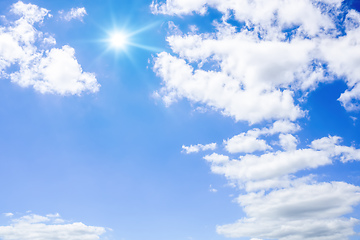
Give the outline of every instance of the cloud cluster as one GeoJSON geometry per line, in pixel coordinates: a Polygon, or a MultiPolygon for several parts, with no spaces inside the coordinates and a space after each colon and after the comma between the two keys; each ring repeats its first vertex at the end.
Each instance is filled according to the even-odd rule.
{"type": "MultiPolygon", "coordinates": [[[[44,216],[33,214],[29,214],[16,219],[12,219],[11,224],[6,226],[0,226],[0,238],[4,240],[12,240],[16,239],[29,240],[99,240],[100,236],[106,232],[106,229],[102,227],[88,226],[80,222],[68,223],[61,219],[59,214],[51,214],[44,216]]],[[[8,214],[6,216],[14,216],[8,214]]]]}
{"type": "Polygon", "coordinates": [[[349,111],[359,109],[358,101],[360,97],[360,82],[358,65],[360,61],[359,52],[360,14],[353,10],[346,12],[341,6],[341,0],[327,1],[300,0],[295,2],[282,0],[269,1],[259,0],[250,1],[214,0],[201,0],[187,1],[169,0],[162,3],[153,2],[152,7],[154,13],[177,15],[197,13],[205,13],[207,8],[214,8],[224,14],[220,22],[214,22],[215,33],[200,33],[192,31],[186,34],[174,34],[169,36],[167,40],[174,54],[162,52],[157,56],[154,68],[155,72],[162,78],[164,87],[157,91],[167,105],[185,97],[195,103],[206,105],[236,119],[256,123],[266,120],[288,119],[294,121],[305,114],[296,103],[295,93],[312,91],[320,82],[328,82],[341,77],[349,87],[338,100],[349,111]],[[232,25],[229,20],[237,21],[238,25],[232,25]],[[340,18],[345,14],[344,21],[340,18]]]}
{"type": "Polygon", "coordinates": [[[359,220],[352,218],[345,218],[344,215],[352,212],[354,206],[360,204],[360,187],[342,182],[319,183],[315,180],[316,176],[308,173],[308,170],[331,164],[335,161],[339,160],[343,162],[354,161],[360,161],[360,149],[348,146],[340,145],[341,138],[336,136],[330,136],[315,140],[306,148],[297,149],[298,139],[290,134],[299,130],[298,126],[292,123],[280,122],[275,122],[271,128],[252,129],[247,132],[224,141],[224,148],[229,154],[240,153],[239,158],[235,159],[228,155],[213,153],[203,158],[210,163],[212,173],[224,175],[231,183],[245,191],[236,200],[243,209],[246,216],[235,223],[217,227],[217,232],[228,237],[254,237],[258,239],[301,240],[306,239],[329,240],[345,239],[349,236],[355,234],[353,227],[359,224],[359,220]],[[264,149],[256,148],[261,153],[255,154],[251,151],[233,151],[233,149],[246,149],[250,143],[254,145],[253,149],[257,146],[269,146],[264,149]],[[239,136],[253,136],[257,141],[242,142],[237,140],[239,136]],[[278,135],[279,140],[270,143],[260,137],[266,137],[270,135],[278,135]],[[304,177],[298,177],[294,174],[302,170],[304,177]],[[229,142],[234,146],[228,147],[229,142]],[[276,149],[279,145],[281,149],[276,149]]]}
{"type": "MultiPolygon", "coordinates": [[[[339,160],[344,163],[350,161],[360,161],[360,150],[353,147],[341,145],[341,138],[337,136],[330,136],[315,140],[306,148],[297,148],[298,141],[297,137],[289,133],[285,134],[281,132],[277,133],[279,140],[268,143],[265,139],[255,138],[247,142],[242,141],[242,137],[263,131],[265,130],[253,129],[234,137],[229,140],[224,141],[224,149],[230,154],[237,153],[241,153],[238,159],[233,159],[228,155],[213,153],[203,158],[210,163],[212,172],[223,175],[232,182],[236,183],[240,188],[244,188],[249,192],[253,191],[266,190],[286,187],[290,186],[294,183],[292,175],[300,171],[312,169],[331,164],[335,161],[339,160]],[[259,153],[252,153],[255,148],[259,153]],[[229,142],[232,144],[229,149],[229,142]],[[275,149],[280,146],[281,149],[275,149]],[[233,151],[239,149],[242,151],[233,151]],[[248,147],[249,151],[245,151],[248,147]]],[[[304,180],[310,180],[306,178],[304,180]]]]}
{"type": "Polygon", "coordinates": [[[298,147],[301,142],[296,133],[301,130],[296,121],[306,115],[306,109],[301,108],[301,100],[321,83],[343,80],[348,87],[337,100],[348,112],[360,109],[360,29],[360,14],[344,6],[343,0],[300,0],[296,1],[278,0],[164,0],[152,2],[151,7],[153,13],[180,16],[195,14],[205,15],[210,7],[222,13],[222,18],[213,22],[213,32],[202,32],[201,26],[190,25],[188,33],[182,33],[173,22],[169,24],[172,30],[167,38],[172,53],[162,52],[155,57],[154,71],[162,79],[162,87],[155,93],[168,105],[185,98],[195,104],[220,111],[223,115],[251,124],[270,122],[272,127],[254,128],[223,141],[223,149],[204,156],[213,173],[225,176],[231,184],[238,187],[242,193],[236,200],[242,208],[246,216],[235,223],[217,227],[217,232],[228,237],[248,237],[254,240],[268,239],[291,240],[331,240],[346,239],[355,233],[353,229],[360,221],[348,216],[360,202],[360,188],[344,182],[318,182],[313,170],[339,161],[343,163],[360,160],[360,149],[341,144],[341,137],[329,136],[314,140],[307,146],[298,147]]]}
{"type": "Polygon", "coordinates": [[[49,15],[49,10],[37,6],[32,4],[25,4],[20,1],[12,5],[11,12],[20,17],[16,21],[10,22],[5,26],[0,27],[0,76],[8,78],[13,82],[23,87],[32,87],[36,90],[42,93],[53,93],[63,95],[79,95],[84,92],[97,92],[100,86],[93,73],[84,72],[82,68],[75,57],[75,50],[71,47],[67,45],[60,48],[51,47],[56,43],[55,38],[48,33],[44,33],[36,29],[36,25],[43,22],[49,15]]]}
{"type": "Polygon", "coordinates": [[[312,169],[331,164],[335,161],[339,160],[343,162],[354,161],[360,161],[360,149],[348,146],[340,145],[341,138],[336,136],[330,136],[315,140],[306,148],[297,148],[298,138],[290,133],[298,130],[298,126],[291,123],[286,127],[279,128],[275,127],[280,122],[276,122],[271,128],[253,129],[224,141],[224,148],[229,154],[240,153],[239,158],[233,158],[229,155],[214,153],[205,156],[204,159],[209,162],[213,173],[223,175],[234,185],[244,190],[244,194],[238,196],[237,201],[247,215],[235,223],[217,227],[217,232],[229,237],[255,237],[259,239],[299,240],[304,239],[328,240],[345,239],[349,236],[354,234],[353,227],[358,224],[359,220],[352,218],[345,218],[344,215],[352,212],[354,206],[360,204],[360,187],[342,182],[319,183],[315,180],[316,176],[307,172],[312,169]],[[267,142],[263,137],[274,135],[278,135],[278,141],[267,142]],[[242,141],[245,135],[255,138],[247,142],[242,141]],[[303,171],[303,177],[296,177],[296,173],[303,171]],[[255,148],[259,153],[252,153],[255,148]],[[249,148],[249,152],[242,150],[249,148]],[[229,141],[232,146],[228,147],[229,141]]]}

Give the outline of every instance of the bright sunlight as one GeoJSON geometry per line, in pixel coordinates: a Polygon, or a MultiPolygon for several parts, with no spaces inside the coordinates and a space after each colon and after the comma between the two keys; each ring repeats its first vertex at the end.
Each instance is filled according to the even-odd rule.
{"type": "Polygon", "coordinates": [[[117,49],[124,49],[128,42],[127,41],[127,35],[125,33],[121,32],[116,32],[112,34],[111,33],[109,41],[112,47],[116,48],[117,49]]]}

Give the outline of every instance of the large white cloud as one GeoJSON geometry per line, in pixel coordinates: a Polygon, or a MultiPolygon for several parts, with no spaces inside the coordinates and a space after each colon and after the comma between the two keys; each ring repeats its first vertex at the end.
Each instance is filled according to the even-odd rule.
{"type": "Polygon", "coordinates": [[[250,125],[267,121],[273,123],[272,127],[257,128],[245,131],[223,141],[224,147],[223,152],[208,154],[203,158],[209,162],[212,172],[226,177],[228,181],[241,189],[242,195],[237,199],[246,216],[233,224],[218,226],[218,233],[231,237],[248,237],[254,239],[305,240],[330,240],[345,239],[354,234],[353,228],[360,221],[348,216],[360,202],[360,188],[343,182],[318,183],[313,170],[339,160],[344,163],[360,160],[360,150],[353,146],[340,145],[341,137],[331,136],[313,140],[308,146],[300,145],[301,139],[295,133],[301,129],[295,122],[306,114],[306,109],[301,109],[302,100],[321,83],[331,82],[337,79],[343,80],[348,87],[339,98],[340,104],[348,111],[358,110],[360,106],[360,74],[359,70],[360,56],[360,14],[343,6],[343,0],[300,0],[296,1],[280,0],[194,0],[190,1],[174,0],[153,1],[151,6],[153,13],[185,17],[191,14],[205,15],[210,7],[222,13],[222,18],[213,22],[213,32],[202,32],[201,26],[191,26],[189,32],[183,33],[178,29],[166,37],[172,52],[161,52],[155,59],[154,70],[162,81],[162,87],[155,93],[168,105],[182,99],[214,109],[239,121],[247,121],[250,125]]]}
{"type": "Polygon", "coordinates": [[[287,119],[294,120],[304,115],[299,106],[295,104],[294,93],[298,91],[308,91],[314,89],[319,82],[331,81],[339,77],[345,80],[349,88],[339,99],[346,110],[355,110],[359,108],[358,104],[360,93],[358,82],[360,82],[358,64],[360,60],[358,37],[360,33],[358,13],[352,10],[347,13],[346,21],[342,23],[338,18],[343,12],[341,5],[342,1],[314,1],[310,0],[292,1],[278,0],[274,1],[254,0],[256,1],[211,0],[185,1],[169,0],[161,3],[153,2],[152,6],[154,13],[183,15],[194,13],[204,13],[208,7],[216,8],[225,15],[221,22],[214,22],[216,33],[198,33],[193,31],[189,33],[170,35],[167,39],[174,54],[160,53],[156,59],[154,70],[162,78],[164,86],[157,92],[168,105],[181,98],[186,98],[193,102],[207,105],[239,120],[243,120],[253,123],[274,119],[287,119]],[[238,29],[226,21],[232,17],[244,26],[238,29]],[[214,66],[209,70],[203,67],[205,63],[210,63],[214,66]],[[343,34],[342,27],[336,27],[342,24],[345,29],[343,34]]]}
{"type": "MultiPolygon", "coordinates": [[[[272,142],[272,148],[261,154],[245,154],[243,150],[239,159],[231,159],[230,156],[214,153],[203,158],[211,164],[211,171],[216,174],[224,175],[229,181],[245,191],[237,200],[247,216],[234,223],[217,227],[217,232],[229,237],[254,237],[262,239],[297,240],[307,239],[316,240],[328,240],[345,239],[349,236],[355,234],[353,227],[359,224],[359,220],[352,218],[345,218],[344,215],[352,212],[354,206],[360,204],[360,188],[343,182],[319,183],[315,180],[316,176],[310,175],[303,177],[296,177],[296,173],[302,170],[308,170],[331,164],[338,159],[344,162],[355,160],[360,161],[360,149],[350,146],[340,145],[341,138],[336,136],[330,136],[312,141],[308,148],[297,149],[298,139],[287,131],[272,131],[276,127],[249,130],[246,134],[253,134],[267,145],[267,141],[259,137],[266,133],[279,134],[279,142],[272,142]],[[277,144],[281,146],[283,150],[274,150],[277,144]]],[[[236,146],[240,149],[249,145],[244,142],[242,146],[236,146]]],[[[226,144],[224,149],[233,154],[226,144]]]]}
{"type": "Polygon", "coordinates": [[[79,95],[84,92],[97,92],[100,86],[93,73],[84,72],[75,57],[75,50],[71,47],[66,45],[60,48],[53,48],[52,45],[56,43],[55,38],[48,34],[35,29],[35,25],[49,17],[49,11],[32,4],[25,4],[20,1],[12,5],[11,11],[15,14],[19,16],[19,19],[13,22],[9,22],[8,26],[0,28],[0,71],[2,76],[10,78],[12,82],[16,83],[23,87],[27,87],[32,86],[36,90],[42,93],[54,93],[62,95],[79,95]],[[18,72],[6,69],[15,64],[19,66],[18,72]]]}
{"type": "Polygon", "coordinates": [[[29,214],[16,219],[12,219],[11,224],[4,226],[0,226],[0,238],[4,240],[76,240],[95,240],[100,239],[100,236],[106,232],[106,229],[102,227],[88,226],[80,222],[67,223],[62,219],[60,218],[59,214],[50,214],[46,216],[42,216],[34,214],[29,214]]]}
{"type": "MultiPolygon", "coordinates": [[[[214,153],[203,158],[211,164],[211,172],[223,175],[231,181],[237,183],[241,187],[249,191],[265,190],[287,186],[291,185],[292,179],[291,174],[295,174],[299,171],[312,169],[331,164],[338,159],[343,162],[354,161],[360,161],[360,150],[352,146],[348,146],[340,145],[341,138],[337,136],[331,136],[313,140],[308,148],[297,149],[298,139],[290,134],[285,134],[281,133],[279,136],[279,142],[273,142],[271,147],[264,139],[258,139],[254,142],[252,141],[246,142],[238,141],[239,136],[241,139],[244,135],[238,135],[226,141],[225,149],[230,153],[238,152],[242,153],[238,159],[233,159],[229,156],[214,153]],[[264,153],[259,154],[249,153],[253,151],[244,151],[251,143],[256,147],[268,146],[264,149],[257,148],[257,150],[268,150],[264,153]],[[229,141],[234,141],[235,149],[240,149],[243,151],[234,151],[234,148],[229,147],[229,141]],[[280,145],[284,150],[276,150],[276,145],[280,145]]],[[[260,132],[266,132],[267,127],[261,130],[257,129],[248,131],[246,134],[253,132],[252,134],[260,132]]]]}
{"type": "Polygon", "coordinates": [[[351,212],[354,205],[360,204],[360,188],[343,182],[333,182],[331,183],[301,184],[301,185],[285,189],[277,190],[267,194],[263,192],[243,195],[238,198],[238,202],[243,208],[248,217],[244,218],[233,224],[219,226],[216,231],[229,237],[254,237],[268,239],[291,240],[332,240],[347,239],[347,237],[355,234],[353,227],[360,222],[352,217],[348,219],[341,216],[351,212]]]}
{"type": "MultiPolygon", "coordinates": [[[[354,160],[360,160],[360,150],[353,147],[340,145],[341,137],[331,136],[314,140],[308,148],[297,149],[297,139],[291,134],[279,133],[279,142],[284,150],[276,150],[272,149],[265,153],[257,155],[251,154],[241,155],[239,159],[232,159],[228,156],[214,153],[210,155],[206,155],[204,159],[211,163],[211,169],[213,173],[224,175],[231,182],[246,191],[238,197],[237,201],[247,216],[234,223],[217,227],[217,232],[228,237],[255,237],[261,239],[300,240],[328,240],[347,239],[347,237],[355,234],[353,227],[360,223],[357,219],[343,217],[353,211],[353,207],[360,203],[360,187],[341,182],[319,183],[313,179],[317,177],[313,175],[297,178],[294,174],[302,170],[307,170],[330,164],[339,159],[343,162],[354,160]]],[[[246,133],[264,133],[273,128],[253,129],[246,133]]],[[[274,149],[277,143],[273,142],[274,149]]]]}
{"type": "MultiPolygon", "coordinates": [[[[160,53],[157,58],[154,68],[157,73],[164,81],[164,86],[158,93],[168,105],[177,100],[183,98],[187,98],[192,101],[198,103],[206,104],[211,107],[222,111],[224,115],[232,116],[237,120],[245,120],[254,123],[259,122],[265,119],[289,119],[294,120],[303,115],[299,107],[294,105],[293,92],[288,90],[281,91],[276,89],[270,89],[267,91],[257,86],[247,88],[241,80],[224,71],[220,72],[212,71],[207,71],[200,69],[194,70],[185,60],[172,56],[167,53],[160,53]]],[[[236,59],[232,62],[236,63],[236,59]]]]}

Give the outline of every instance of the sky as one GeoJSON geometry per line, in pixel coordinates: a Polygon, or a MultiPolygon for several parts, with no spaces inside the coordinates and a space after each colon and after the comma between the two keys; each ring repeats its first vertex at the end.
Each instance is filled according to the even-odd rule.
{"type": "Polygon", "coordinates": [[[320,240],[359,239],[360,233],[360,54],[360,1],[354,0],[157,0],[75,0],[51,1],[39,0],[25,1],[1,0],[0,6],[0,240],[221,240],[230,239],[253,240],[320,240]]]}

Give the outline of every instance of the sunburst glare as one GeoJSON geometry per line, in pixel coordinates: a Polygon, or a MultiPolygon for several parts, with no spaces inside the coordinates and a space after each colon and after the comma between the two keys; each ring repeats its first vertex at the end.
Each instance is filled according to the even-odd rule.
{"type": "Polygon", "coordinates": [[[128,36],[123,32],[115,32],[110,35],[109,40],[110,46],[117,49],[124,49],[128,43],[128,36]]]}
{"type": "Polygon", "coordinates": [[[163,51],[163,49],[141,43],[144,39],[136,36],[155,27],[161,23],[159,22],[154,22],[147,25],[131,31],[124,26],[120,27],[114,23],[112,30],[102,28],[106,35],[107,36],[99,41],[105,43],[107,47],[103,54],[110,51],[115,51],[116,55],[120,54],[124,54],[131,58],[129,48],[139,48],[148,51],[154,52],[158,52],[163,51]]]}

